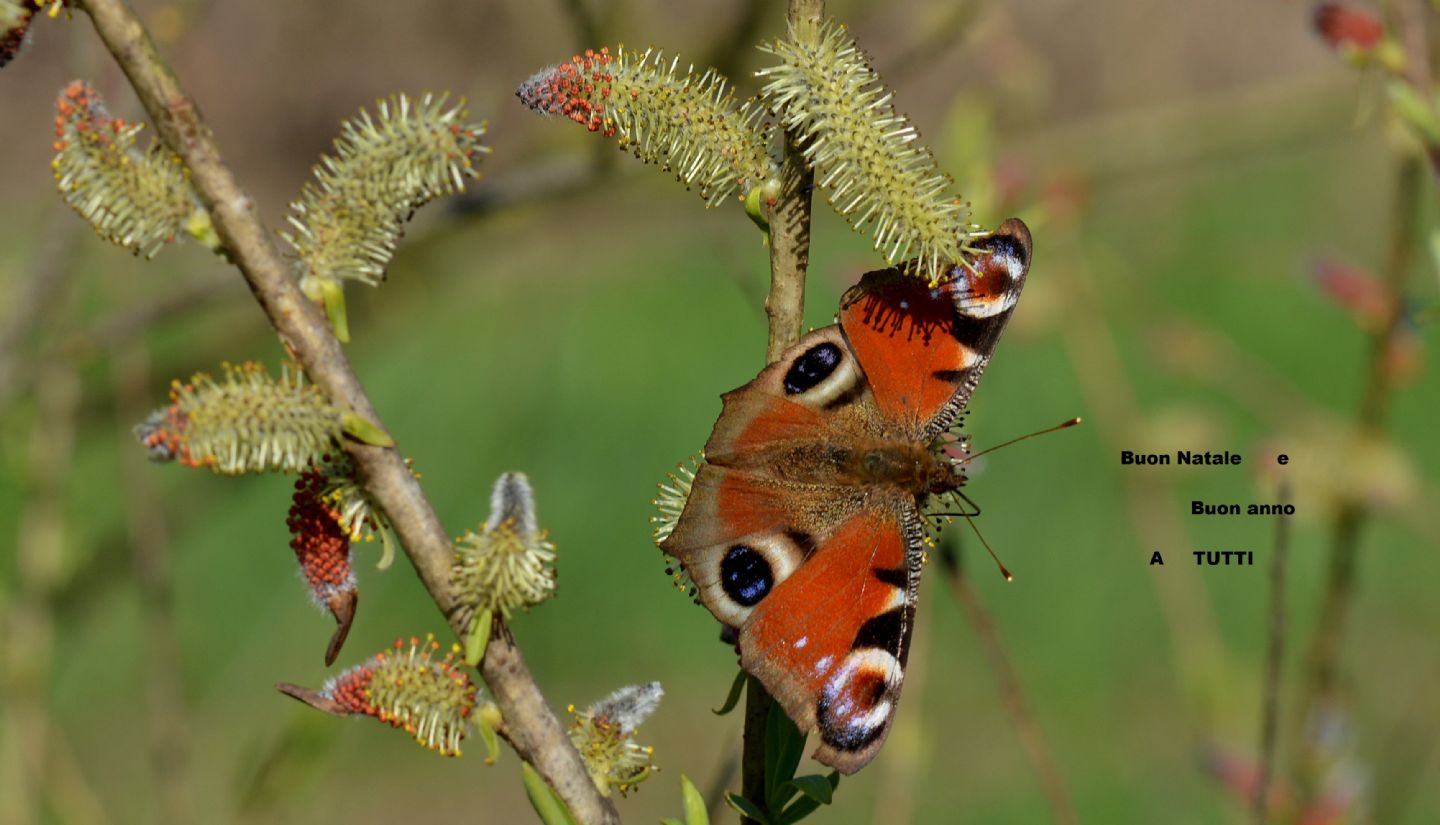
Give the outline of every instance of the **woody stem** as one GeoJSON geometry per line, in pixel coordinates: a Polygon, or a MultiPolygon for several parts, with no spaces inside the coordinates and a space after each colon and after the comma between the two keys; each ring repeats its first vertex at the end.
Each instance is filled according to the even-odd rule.
{"type": "MultiPolygon", "coordinates": [[[[191,173],[190,181],[219,234],[228,258],[240,271],[279,336],[315,384],[334,402],[383,429],[380,418],[331,329],[313,304],[302,295],[269,230],[260,222],[254,204],[223,161],[211,130],[162,57],[142,23],[123,0],[77,0],[93,22],[98,35],[126,75],[165,144],[183,160],[191,173]]],[[[619,823],[614,804],[599,793],[565,731],[536,684],[514,639],[503,633],[491,641],[479,669],[505,719],[511,745],[559,794],[577,821],[586,825],[619,823]]],[[[424,586],[457,635],[463,638],[469,615],[450,582],[452,541],[398,450],[347,442],[345,446],[362,470],[369,492],[381,504],[424,586]]]]}
{"type": "MultiPolygon", "coordinates": [[[[800,338],[804,312],[805,275],[809,259],[813,176],[800,151],[798,135],[787,130],[784,135],[781,190],[769,212],[771,283],[765,306],[769,327],[766,363],[773,362],[800,338]]],[[[766,807],[765,766],[765,730],[773,700],[756,677],[750,676],[747,681],[741,773],[743,796],[771,814],[766,807]]],[[[814,41],[824,16],[824,0],[789,0],[787,18],[790,38],[814,41]]],[[[754,825],[753,820],[741,817],[742,825],[754,825]]]]}

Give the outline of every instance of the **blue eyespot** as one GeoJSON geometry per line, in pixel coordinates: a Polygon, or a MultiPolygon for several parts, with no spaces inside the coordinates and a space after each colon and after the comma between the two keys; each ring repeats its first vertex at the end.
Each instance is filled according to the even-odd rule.
{"type": "Polygon", "coordinates": [[[769,593],[774,584],[773,572],[769,563],[761,553],[746,545],[735,545],[728,550],[720,565],[722,588],[729,597],[743,607],[750,607],[756,604],[769,593]]]}
{"type": "Polygon", "coordinates": [[[784,379],[784,389],[787,394],[798,394],[808,391],[829,377],[840,363],[843,357],[839,347],[832,343],[826,342],[811,348],[793,362],[784,379]]]}

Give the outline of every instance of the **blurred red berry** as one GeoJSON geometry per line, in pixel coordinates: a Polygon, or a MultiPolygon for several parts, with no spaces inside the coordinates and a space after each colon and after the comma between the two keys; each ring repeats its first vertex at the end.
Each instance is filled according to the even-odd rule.
{"type": "Polygon", "coordinates": [[[1373,49],[1383,40],[1385,34],[1384,23],[1373,10],[1348,4],[1346,3],[1323,3],[1316,7],[1314,15],[1314,24],[1317,30],[1334,49],[1350,48],[1366,51],[1373,49]]]}
{"type": "Polygon", "coordinates": [[[1366,271],[1348,264],[1332,260],[1321,260],[1314,265],[1313,276],[1315,281],[1325,295],[1351,313],[1361,327],[1368,330],[1378,329],[1389,316],[1391,300],[1383,284],[1366,271]]]}

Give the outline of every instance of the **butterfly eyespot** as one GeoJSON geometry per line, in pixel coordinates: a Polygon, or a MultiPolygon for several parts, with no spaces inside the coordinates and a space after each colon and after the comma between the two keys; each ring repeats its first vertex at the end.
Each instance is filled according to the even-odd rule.
{"type": "Polygon", "coordinates": [[[747,545],[735,545],[728,550],[720,565],[722,588],[729,597],[743,607],[752,607],[767,595],[774,585],[774,575],[769,563],[761,553],[747,545]]]}
{"type": "Polygon", "coordinates": [[[729,626],[738,628],[745,624],[753,610],[782,584],[802,563],[808,550],[814,549],[813,538],[798,532],[754,534],[729,544],[712,547],[691,569],[701,599],[716,617],[729,626]]]}
{"type": "Polygon", "coordinates": [[[837,344],[824,342],[809,349],[793,362],[784,379],[784,388],[786,393],[791,395],[803,393],[815,387],[831,375],[843,359],[843,354],[837,344]]]}
{"type": "Polygon", "coordinates": [[[870,648],[851,651],[826,678],[816,709],[818,731],[824,743],[840,751],[855,752],[877,743],[886,732],[893,713],[904,668],[889,651],[870,648]]]}

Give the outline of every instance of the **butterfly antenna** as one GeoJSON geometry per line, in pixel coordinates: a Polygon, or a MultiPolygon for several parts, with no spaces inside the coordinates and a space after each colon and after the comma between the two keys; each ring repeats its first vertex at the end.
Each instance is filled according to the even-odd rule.
{"type": "Polygon", "coordinates": [[[1000,572],[1007,582],[1013,581],[1014,577],[999,558],[981,532],[970,515],[963,515],[967,522],[998,567],[1000,572]]]}
{"type": "Polygon", "coordinates": [[[984,455],[1034,437],[1047,434],[1078,425],[1082,423],[1082,417],[1075,417],[1052,427],[1020,436],[966,456],[963,460],[967,462],[984,455]]]}

